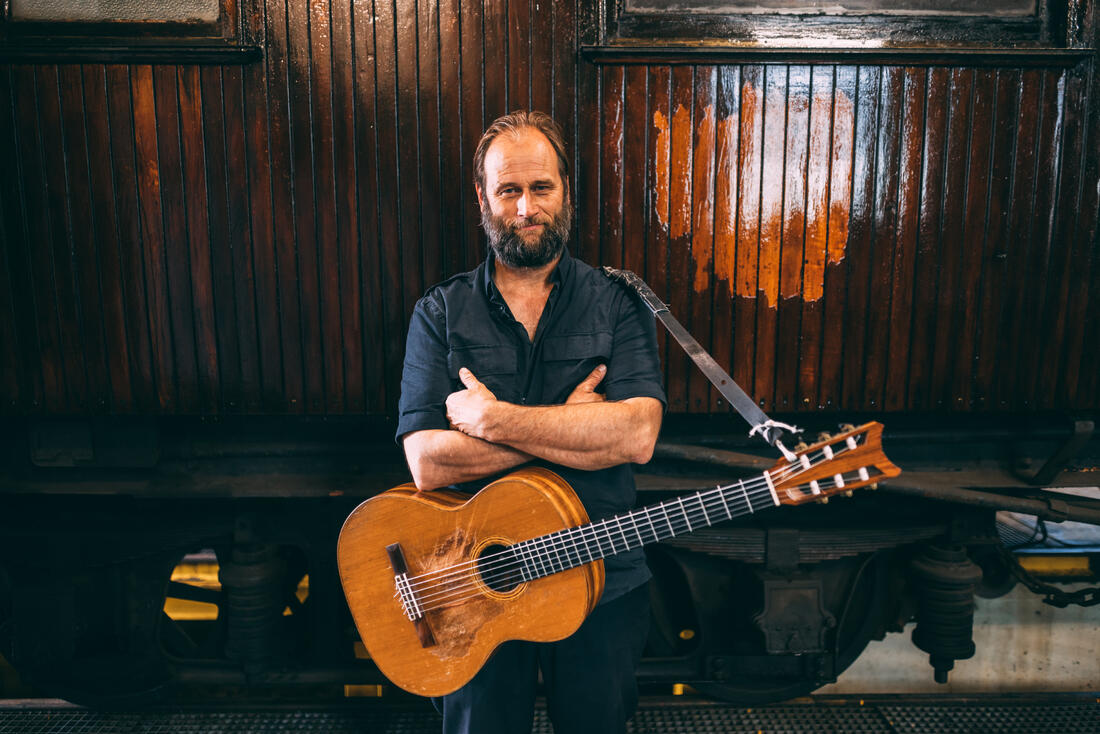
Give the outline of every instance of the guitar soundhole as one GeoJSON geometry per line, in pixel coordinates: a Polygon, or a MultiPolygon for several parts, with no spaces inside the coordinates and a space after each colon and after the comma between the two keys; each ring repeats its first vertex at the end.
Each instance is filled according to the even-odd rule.
{"type": "Polygon", "coordinates": [[[478,558],[478,569],[484,583],[492,590],[499,593],[507,593],[516,588],[523,580],[521,572],[521,566],[511,549],[507,546],[496,544],[484,548],[478,558]]]}

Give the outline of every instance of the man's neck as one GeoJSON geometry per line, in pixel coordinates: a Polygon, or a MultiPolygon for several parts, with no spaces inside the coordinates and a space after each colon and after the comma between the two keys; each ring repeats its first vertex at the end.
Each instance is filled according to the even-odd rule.
{"type": "Polygon", "coordinates": [[[496,259],[494,265],[493,279],[498,289],[503,293],[522,291],[537,292],[541,290],[549,291],[551,276],[561,259],[561,254],[557,258],[543,266],[528,268],[513,268],[496,259]]]}

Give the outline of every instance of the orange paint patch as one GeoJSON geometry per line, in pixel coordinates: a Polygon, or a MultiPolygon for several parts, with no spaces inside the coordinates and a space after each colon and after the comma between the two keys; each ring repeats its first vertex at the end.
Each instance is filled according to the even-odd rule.
{"type": "Polygon", "coordinates": [[[734,295],[751,299],[762,295],[767,307],[776,308],[779,297],[781,257],[801,251],[801,264],[788,263],[783,271],[801,272],[801,280],[793,296],[812,303],[824,296],[826,264],[835,265],[844,259],[849,226],[855,107],[843,91],[824,90],[807,99],[805,90],[778,90],[760,100],[762,91],[748,81],[742,86],[739,109],[729,117],[718,120],[713,106],[708,106],[692,131],[691,111],[679,105],[669,121],[659,110],[652,116],[656,137],[653,204],[658,222],[669,229],[673,238],[690,237],[694,268],[693,288],[700,293],[710,287],[710,277],[728,282],[734,295]],[[793,110],[809,110],[809,144],[800,160],[790,160],[785,148],[788,106],[793,110]],[[804,171],[805,200],[784,202],[784,180],[788,170],[804,171]],[[671,180],[670,160],[689,162],[693,171],[679,173],[676,182],[671,180]],[[802,243],[788,242],[782,247],[784,236],[802,238],[802,243]],[[714,172],[714,188],[701,185],[714,172]],[[685,191],[685,181],[693,181],[693,191],[685,191]]]}
{"type": "Polygon", "coordinates": [[[694,154],[694,174],[693,197],[695,204],[692,244],[692,253],[696,268],[694,283],[694,291],[701,292],[708,288],[710,281],[710,268],[713,245],[714,219],[715,210],[713,197],[712,180],[713,165],[715,158],[715,111],[713,105],[708,105],[702,120],[698,124],[694,154]]]}
{"type": "Polygon", "coordinates": [[[679,104],[671,119],[671,160],[686,163],[685,170],[680,171],[676,182],[670,181],[670,212],[671,234],[672,238],[679,238],[689,234],[692,221],[690,181],[693,162],[691,144],[692,138],[691,111],[679,104]]]}
{"type": "Polygon", "coordinates": [[[654,163],[654,171],[655,189],[653,199],[656,217],[661,226],[667,230],[669,223],[668,219],[669,207],[669,154],[670,144],[669,121],[659,110],[654,112],[653,124],[656,130],[656,159],[654,163]]]}

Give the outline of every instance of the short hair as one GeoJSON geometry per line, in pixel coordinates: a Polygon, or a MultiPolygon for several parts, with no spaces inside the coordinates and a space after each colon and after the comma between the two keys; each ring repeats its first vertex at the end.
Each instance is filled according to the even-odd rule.
{"type": "Polygon", "coordinates": [[[483,134],[477,145],[474,157],[474,183],[483,191],[485,187],[485,157],[493,141],[502,134],[517,136],[524,130],[531,129],[542,133],[550,143],[558,159],[559,173],[568,191],[569,164],[562,132],[558,124],[547,114],[540,111],[517,110],[496,119],[483,134]]]}

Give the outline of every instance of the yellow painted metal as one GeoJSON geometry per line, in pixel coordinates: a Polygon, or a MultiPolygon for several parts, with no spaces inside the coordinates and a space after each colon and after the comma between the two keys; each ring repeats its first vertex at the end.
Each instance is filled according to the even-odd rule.
{"type": "Polygon", "coordinates": [[[1076,555],[1054,554],[1049,555],[1035,554],[1018,554],[1017,559],[1024,569],[1035,576],[1051,578],[1081,579],[1091,577],[1093,573],[1089,555],[1076,555]]]}

